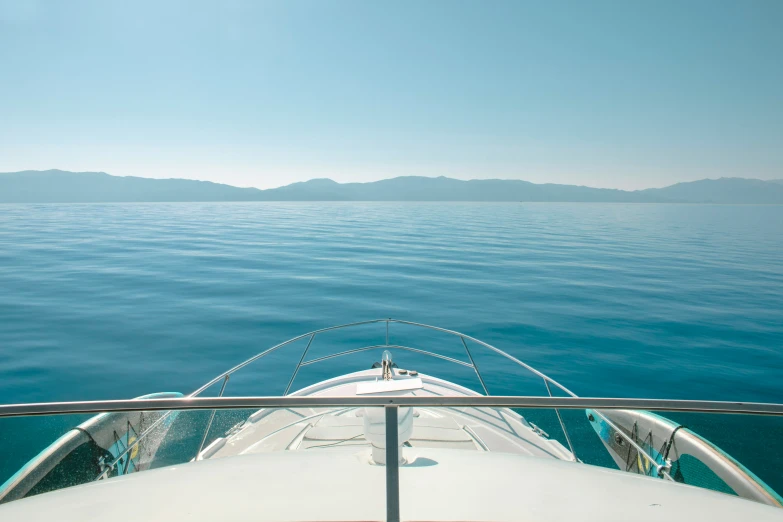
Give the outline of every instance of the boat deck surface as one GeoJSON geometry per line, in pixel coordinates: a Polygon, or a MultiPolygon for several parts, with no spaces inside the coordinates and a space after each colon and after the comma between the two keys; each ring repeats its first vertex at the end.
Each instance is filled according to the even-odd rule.
{"type": "MultiPolygon", "coordinates": [[[[572,453],[558,441],[547,437],[528,423],[523,417],[506,408],[466,408],[416,408],[413,413],[413,432],[405,446],[416,448],[422,447],[490,452],[500,452],[573,461],[572,453]]],[[[200,459],[211,459],[246,454],[288,450],[308,450],[340,446],[370,446],[363,433],[363,417],[366,408],[335,408],[325,409],[300,408],[296,409],[263,409],[251,415],[244,424],[232,430],[230,434],[216,439],[200,454],[200,459]]],[[[327,380],[296,392],[292,396],[344,397],[361,395],[362,391],[372,387],[381,376],[381,369],[370,369],[327,380]]],[[[420,384],[419,388],[396,390],[388,395],[441,396],[479,396],[476,392],[447,381],[423,374],[415,377],[396,375],[394,383],[404,386],[406,382],[420,384]]]]}
{"type": "MultiPolygon", "coordinates": [[[[213,522],[219,520],[238,522],[285,521],[385,520],[385,467],[371,464],[369,448],[341,447],[314,451],[284,451],[201,461],[73,487],[0,505],[0,520],[51,521],[53,516],[60,522],[112,521],[116,522],[159,521],[213,522]]],[[[402,520],[452,521],[456,520],[562,522],[589,520],[615,521],[708,520],[716,522],[743,520],[758,522],[783,520],[783,510],[721,493],[577,463],[510,454],[431,448],[410,448],[408,462],[400,467],[400,507],[402,520]]]]}

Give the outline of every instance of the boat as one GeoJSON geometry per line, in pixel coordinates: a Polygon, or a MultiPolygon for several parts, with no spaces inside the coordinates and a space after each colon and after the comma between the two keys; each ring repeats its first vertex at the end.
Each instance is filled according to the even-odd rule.
{"type": "MultiPolygon", "coordinates": [[[[0,502],[2,503],[60,489],[67,486],[89,483],[106,470],[109,476],[125,475],[150,468],[157,451],[179,412],[159,412],[132,411],[128,412],[106,412],[98,414],[68,431],[21,468],[0,487],[0,502]],[[110,470],[109,463],[115,463],[110,470]]],[[[182,397],[180,392],[163,392],[141,396],[134,400],[182,397]]]]}
{"type": "Polygon", "coordinates": [[[162,520],[538,520],[736,520],[783,520],[783,499],[758,476],[699,434],[659,414],[665,410],[783,415],[783,405],[640,399],[581,398],[556,380],[502,350],[469,335],[444,328],[395,319],[381,319],[334,326],[302,334],[263,351],[225,371],[184,397],[172,391],[131,400],[0,405],[0,418],[30,415],[98,414],[62,436],[0,486],[0,520],[57,520],[66,522],[108,518],[113,521],[162,520]],[[263,375],[250,371],[254,364],[281,349],[304,346],[281,396],[227,396],[229,381],[241,375],[249,383],[263,375]],[[477,350],[498,357],[542,382],[541,396],[492,396],[476,359],[477,350]],[[416,368],[422,358],[455,365],[476,375],[473,387],[416,368]],[[295,388],[302,369],[327,362],[337,368],[335,376],[295,388]],[[587,435],[615,469],[590,464],[580,450],[587,435]],[[463,356],[433,350],[432,334],[455,341],[463,356]],[[349,332],[320,355],[313,356],[314,340],[349,332]],[[528,417],[535,411],[551,412],[552,425],[541,426],[528,417]],[[406,328],[406,338],[419,336],[422,344],[393,342],[397,328],[406,328]],[[582,412],[582,429],[574,427],[574,413],[582,412]],[[370,343],[353,331],[372,331],[370,343]]]}

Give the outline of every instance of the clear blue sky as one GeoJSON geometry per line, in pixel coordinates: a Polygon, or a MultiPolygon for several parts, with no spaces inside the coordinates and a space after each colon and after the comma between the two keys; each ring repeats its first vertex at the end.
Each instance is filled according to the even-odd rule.
{"type": "Polygon", "coordinates": [[[401,175],[445,175],[464,179],[497,177],[634,189],[708,177],[733,176],[783,179],[783,0],[558,2],[444,1],[246,1],[66,1],[0,0],[0,171],[35,169],[99,170],[120,175],[193,178],[264,188],[316,177],[329,177],[338,181],[366,181],[401,175]]]}

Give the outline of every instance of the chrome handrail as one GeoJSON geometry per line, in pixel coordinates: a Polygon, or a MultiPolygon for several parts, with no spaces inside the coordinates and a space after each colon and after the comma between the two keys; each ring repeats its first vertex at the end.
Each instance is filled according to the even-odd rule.
{"type": "Polygon", "coordinates": [[[323,361],[342,356],[366,351],[384,349],[394,349],[408,351],[433,357],[470,368],[476,369],[474,365],[432,352],[402,345],[384,344],[386,345],[373,345],[344,351],[310,360],[300,364],[299,366],[306,366],[318,363],[323,361]]]}
{"type": "MultiPolygon", "coordinates": [[[[400,324],[437,331],[461,338],[471,360],[473,360],[471,353],[464,341],[466,339],[476,343],[504,357],[554,385],[570,396],[576,397],[577,395],[554,379],[503,351],[485,342],[463,333],[422,323],[386,318],[355,322],[323,328],[308,332],[287,340],[257,354],[220,374],[200,387],[188,396],[195,397],[228,375],[232,374],[250,364],[283,347],[305,338],[311,337],[308,347],[316,335],[330,331],[351,328],[364,325],[382,323],[386,323],[386,345],[377,345],[377,348],[392,347],[389,343],[389,333],[388,328],[390,323],[400,324]]],[[[303,361],[307,352],[307,348],[295,369],[293,377],[297,374],[301,366],[311,364],[316,361],[303,361]]],[[[484,382],[479,370],[475,364],[461,363],[467,366],[473,367],[482,383],[484,382]]],[[[294,382],[290,381],[288,388],[294,382]]],[[[432,352],[426,353],[433,356],[432,352]]]]}
{"type": "MultiPolygon", "coordinates": [[[[474,397],[440,397],[446,402],[426,402],[430,398],[418,397],[410,405],[433,406],[453,406],[544,408],[554,408],[572,455],[577,458],[559,409],[599,408],[604,409],[634,409],[736,413],[751,413],[765,415],[780,415],[772,405],[745,403],[719,403],[708,401],[666,401],[638,399],[580,399],[577,395],[554,379],[503,351],[485,342],[460,332],[421,323],[388,318],[349,323],[323,328],[302,334],[271,347],[249,358],[215,377],[182,399],[159,399],[18,405],[0,406],[0,417],[114,411],[135,411],[271,407],[303,407],[309,404],[306,397],[287,396],[301,367],[349,354],[378,349],[395,349],[409,351],[433,357],[473,369],[486,395],[474,397]],[[275,402],[281,398],[269,397],[223,398],[222,394],[231,375],[250,364],[281,348],[308,337],[308,342],[285,389],[284,395],[290,402],[275,402]],[[492,397],[468,346],[467,339],[521,366],[543,380],[549,397],[492,397]],[[331,331],[385,322],[385,344],[368,346],[344,351],[305,361],[306,356],[316,335],[331,331]],[[389,327],[391,323],[432,330],[460,338],[470,363],[421,349],[389,343],[389,327]],[[218,399],[197,397],[207,389],[222,380],[223,384],[218,399]],[[568,398],[553,398],[550,383],[567,394],[568,398]],[[78,405],[77,409],[68,409],[69,405],[78,405]],[[459,401],[469,399],[469,403],[459,401]]],[[[340,398],[336,403],[324,402],[326,398],[320,398],[316,406],[341,405],[409,405],[403,398],[383,398],[374,403],[366,398],[340,398]]],[[[654,466],[660,475],[663,468],[630,437],[599,412],[593,412],[600,417],[654,466]]],[[[137,445],[169,415],[169,411],[138,436],[116,460],[120,459],[137,445]]],[[[202,439],[201,448],[205,445],[214,411],[202,439]]]]}
{"type": "Polygon", "coordinates": [[[741,414],[767,416],[783,416],[783,403],[769,403],[664,399],[568,397],[518,396],[407,396],[348,396],[336,397],[314,396],[273,396],[173,398],[59,402],[0,405],[0,418],[27,416],[145,411],[280,408],[353,407],[381,407],[388,406],[411,407],[463,407],[492,408],[638,410],[722,414],[741,414]]]}
{"type": "MultiPolygon", "coordinates": [[[[571,391],[547,376],[499,349],[472,337],[455,331],[424,324],[387,318],[349,323],[324,328],[305,333],[278,344],[253,356],[219,375],[187,396],[196,397],[204,391],[221,380],[223,380],[219,396],[222,396],[229,378],[235,372],[277,350],[309,336],[308,342],[288,383],[283,395],[287,395],[301,367],[349,354],[376,349],[400,349],[441,359],[473,369],[486,395],[490,394],[465,340],[468,339],[488,348],[542,377],[551,397],[547,380],[572,396],[576,396],[571,391]],[[316,335],[326,332],[377,323],[385,323],[385,344],[370,346],[349,350],[307,361],[304,360],[316,335]],[[442,332],[459,337],[471,362],[468,363],[432,352],[411,347],[389,344],[389,323],[398,323],[442,332]]],[[[100,475],[99,479],[107,475],[109,470],[144,439],[169,416],[170,412],[165,414],[138,436],[134,442],[111,463],[105,472],[100,475]]],[[[205,445],[214,415],[214,410],[202,439],[201,447],[205,445]]],[[[569,438],[561,421],[566,438],[572,453],[576,457],[569,438]]],[[[595,412],[614,428],[617,428],[600,413],[595,412]]],[[[629,443],[635,446],[635,442],[629,439],[629,443]]]]}
{"type": "MultiPolygon", "coordinates": [[[[251,363],[262,358],[278,349],[302,339],[309,337],[307,345],[302,353],[283,394],[287,396],[301,367],[317,363],[344,355],[377,349],[401,349],[449,361],[473,369],[485,394],[489,395],[488,389],[479,369],[465,340],[467,339],[500,355],[542,378],[549,396],[552,396],[550,383],[572,397],[578,397],[575,393],[547,375],[503,351],[485,342],[463,333],[422,323],[387,318],[349,323],[320,329],[305,333],[274,346],[246,360],[211,380],[189,395],[189,397],[195,397],[211,386],[251,363]],[[378,323],[385,323],[385,344],[368,346],[349,350],[311,360],[305,361],[306,356],[317,334],[337,330],[378,323]],[[391,322],[436,331],[458,337],[465,349],[470,363],[465,362],[428,351],[406,346],[394,345],[389,344],[389,328],[391,322]]],[[[641,450],[634,440],[619,429],[607,418],[599,412],[594,412],[613,428],[635,448],[641,450]]],[[[559,411],[555,410],[569,448],[575,460],[578,460],[565,425],[559,411]]],[[[660,472],[660,465],[649,455],[643,453],[646,459],[660,472]]],[[[147,434],[143,432],[136,444],[147,434]]],[[[206,441],[207,432],[203,436],[206,441]]]]}
{"type": "MultiPolygon", "coordinates": [[[[378,406],[385,409],[385,482],[386,520],[396,522],[400,521],[400,512],[398,414],[399,407],[434,406],[512,407],[527,408],[564,408],[641,409],[654,410],[738,413],[755,413],[766,415],[783,416],[783,404],[746,403],[726,402],[641,399],[604,399],[586,398],[460,396],[340,397],[287,396],[279,397],[145,399],[114,401],[98,401],[0,406],[0,417],[17,416],[26,414],[65,413],[83,413],[101,411],[122,411],[188,409],[242,408],[257,407],[321,407],[326,406],[368,407],[378,406]]],[[[655,465],[659,476],[668,480],[673,480],[663,466],[655,465]]],[[[107,468],[98,479],[105,477],[111,468],[107,468]]],[[[640,454],[646,455],[643,449],[634,444],[640,454]]],[[[199,459],[204,440],[201,445],[195,459],[199,459]]],[[[326,411],[312,416],[323,416],[326,411]]]]}
{"type": "Polygon", "coordinates": [[[364,325],[389,321],[391,319],[379,319],[343,324],[324,328],[306,333],[290,339],[272,347],[240,363],[227,371],[222,373],[193,392],[188,396],[192,397],[197,396],[202,392],[221,380],[227,374],[232,374],[251,363],[262,358],[278,349],[304,338],[328,331],[364,325]]]}
{"type": "MultiPolygon", "coordinates": [[[[216,409],[336,407],[491,407],[537,409],[594,409],[620,409],[737,414],[752,414],[770,416],[783,416],[783,404],[654,399],[505,396],[416,396],[382,397],[353,396],[343,397],[296,396],[278,397],[221,397],[213,398],[191,397],[179,398],[39,403],[0,405],[0,418],[11,417],[44,415],[142,411],[213,410],[210,423],[216,409]]],[[[669,478],[663,465],[658,463],[642,448],[613,424],[606,421],[653,466],[660,477],[669,478]]],[[[144,432],[95,479],[99,480],[107,477],[111,469],[140,442],[142,438],[164,419],[164,415],[144,432]]],[[[199,448],[199,455],[206,440],[206,431],[199,448]]]]}

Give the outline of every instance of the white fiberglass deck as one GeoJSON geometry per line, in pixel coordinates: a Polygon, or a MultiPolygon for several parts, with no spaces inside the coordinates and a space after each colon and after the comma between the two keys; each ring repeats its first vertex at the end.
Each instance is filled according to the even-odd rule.
{"type": "MultiPolygon", "coordinates": [[[[416,408],[413,413],[413,432],[403,451],[403,458],[408,448],[435,448],[508,453],[573,461],[573,455],[556,440],[548,438],[511,410],[499,408],[416,408]]],[[[340,408],[322,409],[300,408],[260,410],[249,417],[243,425],[232,430],[231,435],[217,439],[200,454],[202,460],[245,454],[290,450],[323,450],[349,446],[370,446],[363,433],[363,418],[365,408],[340,408]]],[[[380,369],[372,369],[349,374],[316,384],[292,394],[292,396],[339,397],[353,396],[366,390],[371,395],[456,396],[479,396],[474,391],[425,374],[413,377],[395,372],[394,381],[382,382],[380,369]],[[395,384],[393,391],[384,392],[383,384],[395,384]]]]}
{"type": "MultiPolygon", "coordinates": [[[[53,516],[60,522],[112,521],[116,522],[167,521],[214,522],[385,520],[385,466],[372,465],[368,448],[343,447],[325,451],[286,451],[195,462],[70,488],[0,505],[0,519],[10,521],[50,522],[53,516]]],[[[568,462],[507,454],[430,448],[412,448],[408,450],[408,463],[400,467],[400,512],[402,520],[452,521],[456,520],[560,522],[591,520],[613,521],[632,520],[639,522],[668,520],[730,522],[741,520],[759,522],[783,520],[783,510],[719,493],[647,477],[568,462]]]]}

